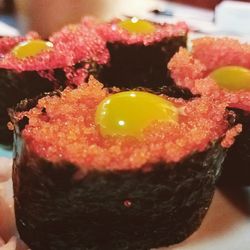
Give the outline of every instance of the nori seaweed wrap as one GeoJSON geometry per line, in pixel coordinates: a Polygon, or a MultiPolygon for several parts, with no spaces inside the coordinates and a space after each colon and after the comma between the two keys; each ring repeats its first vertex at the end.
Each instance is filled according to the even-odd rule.
{"type": "Polygon", "coordinates": [[[191,90],[193,94],[197,94],[208,97],[214,100],[221,100],[228,103],[227,108],[236,112],[236,120],[242,124],[242,133],[236,139],[235,143],[229,150],[226,158],[223,164],[223,170],[220,182],[221,184],[240,185],[250,185],[250,156],[249,152],[250,148],[250,45],[246,43],[241,43],[237,40],[229,38],[208,38],[193,39],[193,46],[190,53],[185,49],[181,49],[171,60],[168,66],[177,85],[191,90]]]}
{"type": "Polygon", "coordinates": [[[220,167],[225,155],[226,149],[233,141],[235,129],[232,125],[233,116],[226,112],[224,103],[213,102],[206,98],[200,98],[190,101],[165,97],[138,91],[129,91],[121,92],[117,89],[106,89],[98,82],[91,78],[89,83],[81,85],[76,89],[67,88],[62,92],[56,92],[38,100],[21,102],[15,111],[10,111],[15,131],[14,165],[13,174],[15,209],[17,227],[21,237],[33,250],[80,249],[144,250],[169,245],[182,241],[198,228],[209,207],[215,188],[215,182],[220,172],[220,167]],[[153,120],[143,129],[136,126],[150,117],[144,114],[157,115],[163,119],[153,120]],[[117,114],[120,122],[109,124],[110,120],[114,120],[117,114]],[[131,132],[132,134],[121,134],[125,123],[125,133],[131,132]],[[131,135],[136,131],[142,133],[137,136],[131,135]],[[142,104],[146,110],[138,109],[142,104]],[[128,105],[133,108],[126,112],[128,105]],[[226,118],[230,116],[230,124],[226,118]],[[136,119],[128,120],[137,115],[136,119]],[[107,114],[109,119],[104,119],[107,114]]]}
{"type": "Polygon", "coordinates": [[[166,71],[166,64],[174,54],[178,50],[180,46],[186,47],[188,29],[186,23],[168,24],[167,23],[161,24],[144,20],[140,20],[134,17],[134,18],[125,20],[115,19],[108,23],[103,23],[97,26],[97,31],[107,42],[107,46],[110,53],[110,63],[104,67],[98,79],[106,86],[117,86],[122,88],[127,87],[127,88],[144,87],[152,89],[156,91],[166,84],[169,85],[173,84],[169,75],[166,71]]]}
{"type": "Polygon", "coordinates": [[[31,98],[45,92],[53,90],[60,87],[63,88],[70,83],[77,84],[87,79],[89,74],[97,74],[100,67],[108,61],[109,56],[108,51],[102,38],[92,29],[87,26],[88,20],[84,20],[79,24],[66,26],[61,30],[49,37],[49,41],[40,40],[39,35],[35,33],[31,33],[24,37],[15,37],[11,38],[5,37],[0,39],[0,51],[1,55],[0,66],[0,144],[11,144],[13,135],[7,130],[7,123],[9,120],[7,113],[7,109],[16,105],[21,100],[25,98],[31,98]]]}

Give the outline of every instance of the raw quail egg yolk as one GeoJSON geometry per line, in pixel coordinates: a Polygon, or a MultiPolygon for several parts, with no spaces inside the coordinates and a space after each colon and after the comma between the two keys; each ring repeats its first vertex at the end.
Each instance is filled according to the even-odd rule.
{"type": "Polygon", "coordinates": [[[144,34],[149,34],[154,32],[155,30],[155,26],[150,22],[145,20],[141,20],[135,17],[132,17],[134,18],[124,20],[118,23],[118,26],[126,30],[131,33],[144,34]]]}
{"type": "Polygon", "coordinates": [[[173,103],[159,96],[150,93],[138,91],[127,91],[111,95],[107,97],[98,105],[95,116],[95,123],[99,126],[101,134],[104,136],[108,135],[113,136],[132,136],[136,137],[140,136],[145,128],[155,121],[172,122],[178,122],[178,110],[173,103]]]}
{"type": "Polygon", "coordinates": [[[14,47],[12,51],[16,58],[22,59],[25,58],[35,56],[43,51],[51,49],[53,46],[52,42],[40,40],[38,39],[34,39],[36,40],[30,40],[19,43],[18,45],[14,47]]]}
{"type": "Polygon", "coordinates": [[[210,73],[210,75],[216,82],[220,87],[230,90],[234,91],[241,90],[250,90],[250,70],[246,68],[238,66],[224,66],[226,67],[221,67],[217,69],[210,73]]]}

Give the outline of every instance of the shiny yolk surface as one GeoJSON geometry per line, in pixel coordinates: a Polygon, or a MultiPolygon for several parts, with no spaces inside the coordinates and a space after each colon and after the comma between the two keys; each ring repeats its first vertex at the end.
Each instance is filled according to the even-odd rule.
{"type": "Polygon", "coordinates": [[[107,97],[98,105],[96,113],[95,120],[96,124],[100,126],[100,131],[103,136],[107,135],[114,136],[132,136],[136,137],[141,135],[144,129],[154,121],[177,122],[178,118],[178,111],[176,107],[170,102],[159,96],[145,92],[135,91],[127,91],[125,92],[121,92],[107,97]]]}
{"type": "Polygon", "coordinates": [[[133,17],[132,19],[128,19],[120,22],[119,21],[118,26],[126,30],[131,33],[144,34],[149,34],[154,32],[156,28],[155,27],[153,24],[147,21],[138,19],[138,18],[133,17]]]}
{"type": "Polygon", "coordinates": [[[38,40],[31,40],[23,42],[17,45],[12,51],[16,58],[22,59],[25,58],[35,56],[40,53],[53,47],[53,44],[50,42],[37,39],[38,40]]]}
{"type": "Polygon", "coordinates": [[[238,66],[224,66],[226,67],[221,67],[213,71],[210,75],[216,82],[219,86],[226,89],[235,91],[240,90],[250,90],[250,70],[246,68],[238,66]]]}

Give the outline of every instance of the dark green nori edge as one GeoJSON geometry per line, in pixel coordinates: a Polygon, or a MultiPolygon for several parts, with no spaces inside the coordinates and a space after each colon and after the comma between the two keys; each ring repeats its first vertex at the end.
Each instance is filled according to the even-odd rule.
{"type": "MultiPolygon", "coordinates": [[[[53,76],[55,77],[55,81],[52,81],[45,77],[43,77],[36,71],[29,71],[17,72],[12,70],[4,69],[0,69],[0,144],[8,146],[12,146],[13,140],[13,133],[7,129],[7,123],[9,122],[8,109],[14,107],[17,103],[26,98],[33,98],[45,92],[49,92],[59,88],[62,89],[66,88],[67,82],[66,84],[67,79],[65,73],[63,69],[57,68],[59,69],[53,69],[53,76]]],[[[89,74],[97,76],[102,66],[97,64],[93,62],[84,62],[78,63],[74,66],[76,69],[85,67],[85,65],[89,65],[88,70],[89,74]]],[[[46,69],[42,71],[46,73],[46,69]]]]}
{"type": "Polygon", "coordinates": [[[240,109],[232,109],[236,115],[236,123],[241,123],[243,128],[241,133],[237,136],[235,142],[229,149],[227,155],[223,164],[223,171],[220,179],[218,184],[225,185],[231,185],[229,186],[238,185],[250,185],[250,112],[244,111],[240,109]]]}
{"type": "MultiPolygon", "coordinates": [[[[140,86],[157,91],[164,85],[174,85],[169,73],[167,70],[167,64],[173,55],[178,51],[180,47],[186,47],[187,37],[185,35],[176,37],[167,38],[159,42],[147,46],[138,44],[134,45],[126,45],[117,42],[113,43],[107,42],[107,46],[110,53],[110,63],[104,67],[99,76],[98,80],[108,87],[116,86],[122,88],[135,88],[140,86]]],[[[190,91],[186,90],[185,91],[190,95],[190,91]]],[[[181,92],[180,95],[175,97],[181,97],[181,92]]],[[[177,92],[179,88],[175,90],[177,92]]]]}
{"type": "MultiPolygon", "coordinates": [[[[67,162],[63,162],[56,164],[43,159],[29,151],[20,133],[29,120],[25,118],[15,124],[15,138],[13,174],[15,209],[17,227],[21,237],[33,250],[111,250],[145,250],[177,243],[183,240],[198,228],[208,209],[214,193],[216,179],[220,175],[221,164],[225,156],[225,149],[220,146],[220,140],[213,144],[205,152],[197,153],[176,164],[167,164],[162,162],[137,170],[111,171],[103,171],[93,170],[81,175],[77,166],[67,162]]],[[[27,110],[31,105],[35,105],[36,101],[32,103],[24,102],[17,109],[27,110]]]]}
{"type": "Polygon", "coordinates": [[[38,75],[37,72],[31,71],[26,71],[18,73],[11,70],[4,69],[0,69],[0,143],[3,144],[8,145],[12,144],[13,140],[13,133],[7,129],[7,124],[10,120],[9,118],[7,109],[13,107],[21,100],[25,98],[31,98],[44,92],[53,90],[53,86],[49,80],[38,75]]]}

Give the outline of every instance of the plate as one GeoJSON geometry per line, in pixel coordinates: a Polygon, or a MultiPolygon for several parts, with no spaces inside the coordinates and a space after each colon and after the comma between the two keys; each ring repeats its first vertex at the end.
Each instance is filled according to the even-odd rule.
{"type": "MultiPolygon", "coordinates": [[[[250,244],[250,187],[225,187],[221,188],[217,188],[211,205],[206,216],[198,230],[186,240],[179,244],[168,247],[161,248],[158,250],[213,250],[217,249],[238,250],[250,250],[250,244]]],[[[11,180],[7,181],[5,176],[0,184],[0,201],[3,200],[3,196],[9,209],[13,209],[12,187],[11,180]]],[[[10,155],[11,151],[0,150],[0,178],[4,171],[10,179],[11,173],[11,158],[1,157],[1,154],[10,155]]],[[[5,228],[5,237],[11,237],[15,229],[13,225],[14,217],[13,212],[6,210],[9,215],[8,221],[2,222],[5,228]]],[[[0,225],[1,227],[1,218],[0,220],[0,225]]],[[[4,211],[0,211],[1,214],[4,211]]],[[[0,233],[2,232],[0,227],[0,233]]]]}
{"type": "Polygon", "coordinates": [[[195,233],[182,243],[168,248],[161,248],[161,250],[225,250],[223,249],[232,250],[250,250],[250,187],[225,187],[223,188],[217,188],[212,203],[204,220],[200,228],[195,233]]]}

